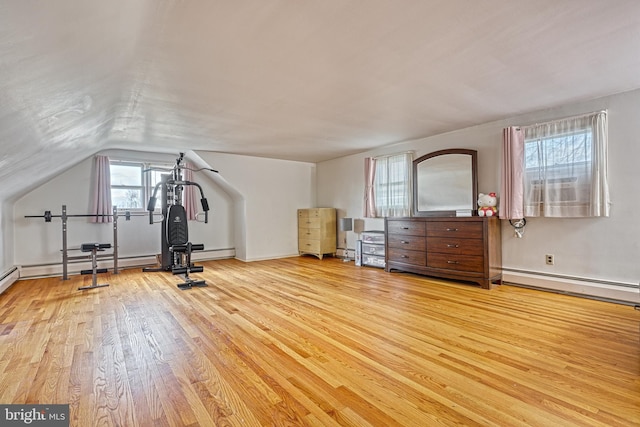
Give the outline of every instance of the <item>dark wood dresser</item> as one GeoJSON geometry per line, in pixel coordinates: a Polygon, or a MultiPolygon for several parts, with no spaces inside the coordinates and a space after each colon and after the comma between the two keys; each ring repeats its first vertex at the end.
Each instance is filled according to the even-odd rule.
{"type": "Polygon", "coordinates": [[[456,280],[474,282],[489,290],[493,284],[500,284],[502,277],[501,242],[500,221],[495,217],[472,217],[395,217],[385,219],[386,240],[385,257],[385,270],[389,272],[396,270],[456,280]]]}

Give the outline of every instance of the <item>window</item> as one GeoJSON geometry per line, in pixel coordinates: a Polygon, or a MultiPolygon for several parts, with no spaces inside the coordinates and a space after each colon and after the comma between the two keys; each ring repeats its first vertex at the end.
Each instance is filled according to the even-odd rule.
{"type": "Polygon", "coordinates": [[[608,206],[608,190],[606,186],[606,112],[601,112],[540,124],[524,128],[524,207],[526,216],[575,217],[597,216],[603,204],[608,206]]]}
{"type": "Polygon", "coordinates": [[[151,196],[154,188],[157,183],[161,181],[161,175],[169,172],[164,171],[172,167],[169,165],[152,165],[139,162],[117,161],[110,161],[111,194],[112,204],[120,209],[146,209],[146,202],[151,196]],[[160,170],[153,169],[154,167],[164,169],[160,170]]]}
{"type": "Polygon", "coordinates": [[[591,179],[592,164],[591,160],[592,140],[592,133],[590,129],[583,129],[573,133],[525,140],[525,189],[530,193],[529,197],[536,203],[572,204],[583,203],[588,203],[589,190],[591,179]]]}
{"type": "Polygon", "coordinates": [[[374,194],[376,217],[409,216],[411,211],[411,179],[412,153],[403,153],[394,155],[380,157],[376,158],[376,165],[374,183],[374,194]]]}

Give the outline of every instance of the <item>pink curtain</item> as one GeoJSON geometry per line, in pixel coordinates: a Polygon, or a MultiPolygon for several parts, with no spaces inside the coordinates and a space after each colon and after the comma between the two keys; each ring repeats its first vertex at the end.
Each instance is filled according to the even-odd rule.
{"type": "MultiPolygon", "coordinates": [[[[184,186],[183,198],[183,202],[188,220],[197,220],[197,211],[198,207],[197,202],[197,196],[198,190],[194,185],[184,186]]],[[[189,181],[193,182],[193,173],[191,169],[192,167],[189,163],[185,163],[185,169],[183,169],[183,178],[185,181],[189,181]]]]}
{"type": "Polygon", "coordinates": [[[368,156],[365,160],[365,164],[364,168],[365,174],[365,184],[364,207],[364,217],[376,217],[374,184],[376,168],[376,159],[368,156]]]}
{"type": "Polygon", "coordinates": [[[510,127],[503,130],[502,170],[501,175],[501,188],[500,197],[499,218],[504,219],[520,219],[524,217],[524,131],[517,127],[510,127]]]}
{"type": "Polygon", "coordinates": [[[104,223],[111,222],[112,209],[110,171],[110,162],[107,156],[99,155],[95,157],[94,170],[95,174],[94,178],[93,199],[93,204],[91,214],[97,215],[91,218],[91,222],[98,223],[104,223]]]}

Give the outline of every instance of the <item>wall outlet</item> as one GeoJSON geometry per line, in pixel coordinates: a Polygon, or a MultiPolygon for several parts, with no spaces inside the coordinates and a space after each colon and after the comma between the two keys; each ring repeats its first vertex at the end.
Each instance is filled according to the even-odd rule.
{"type": "Polygon", "coordinates": [[[550,254],[546,254],[545,256],[545,260],[547,265],[554,265],[554,255],[550,254]]]}

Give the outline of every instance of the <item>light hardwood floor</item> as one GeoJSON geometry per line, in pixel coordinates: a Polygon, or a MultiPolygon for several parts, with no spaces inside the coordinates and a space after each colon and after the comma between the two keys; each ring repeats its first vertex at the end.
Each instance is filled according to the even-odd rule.
{"type": "Polygon", "coordinates": [[[296,257],[285,259],[247,263],[231,260],[205,262],[205,272],[193,276],[206,278],[210,287],[183,291],[176,288],[179,278],[170,274],[126,270],[117,275],[100,275],[111,286],[79,292],[76,287],[90,283],[90,276],[73,276],[69,281],[54,278],[20,281],[0,296],[0,403],[70,403],[71,426],[417,426],[455,425],[484,426],[640,426],[640,313],[631,307],[502,285],[490,291],[467,285],[361,267],[330,258],[296,257]]]}

